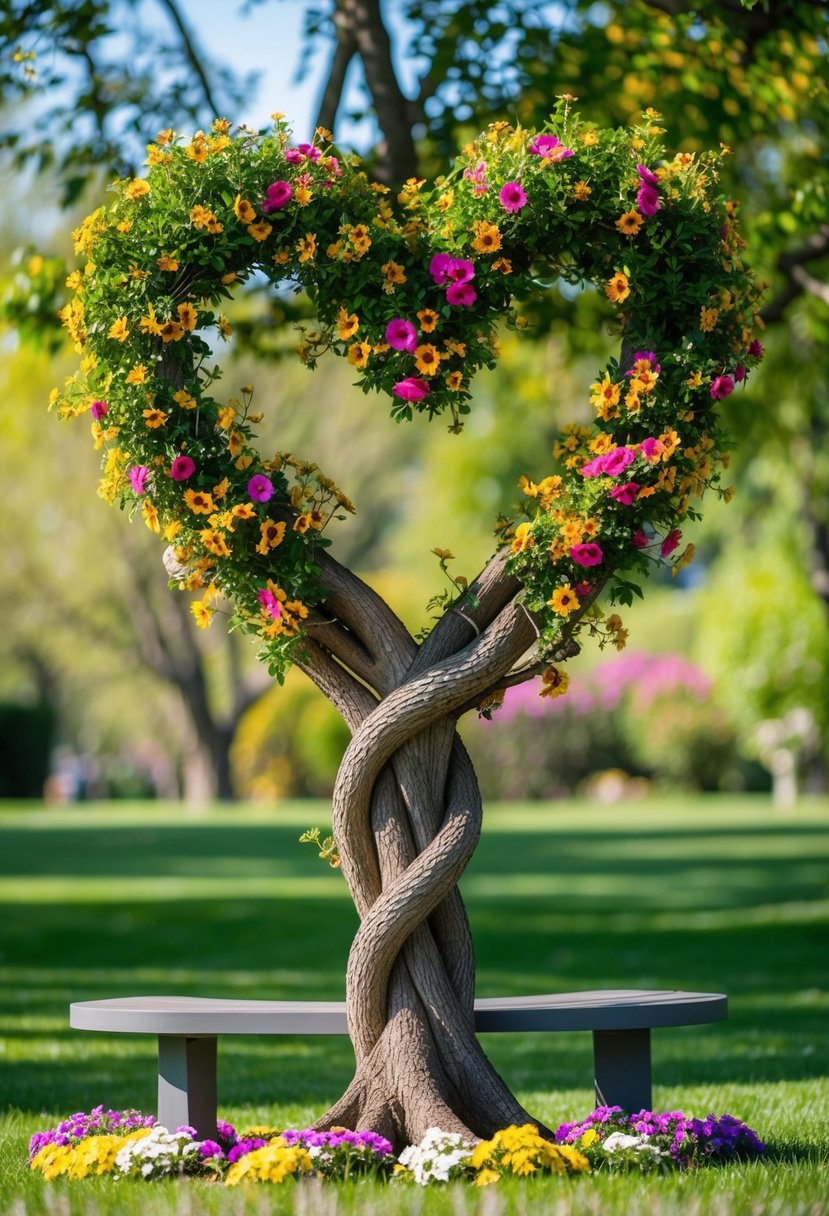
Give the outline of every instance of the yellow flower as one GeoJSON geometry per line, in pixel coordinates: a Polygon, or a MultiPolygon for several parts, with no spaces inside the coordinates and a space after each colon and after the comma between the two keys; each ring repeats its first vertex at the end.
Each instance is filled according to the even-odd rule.
{"type": "Polygon", "coordinates": [[[191,489],[184,492],[184,500],[189,509],[195,514],[202,514],[209,515],[215,511],[215,504],[211,495],[203,491],[199,491],[191,489]]]}
{"type": "Polygon", "coordinates": [[[472,248],[477,252],[483,254],[493,253],[501,247],[501,234],[497,225],[484,220],[474,221],[471,230],[473,234],[472,248]]]}
{"type": "Polygon", "coordinates": [[[233,332],[233,328],[228,319],[223,315],[219,315],[217,322],[219,330],[222,337],[227,338],[231,336],[233,332]]]}
{"type": "Polygon", "coordinates": [[[156,534],[160,534],[160,524],[157,510],[154,503],[149,499],[144,499],[142,503],[141,509],[145,524],[150,531],[156,534]]]}
{"type": "Polygon", "coordinates": [[[644,222],[643,216],[634,209],[622,214],[615,224],[618,231],[624,235],[635,236],[638,232],[644,222]]]}
{"type": "Polygon", "coordinates": [[[234,215],[244,224],[252,224],[256,219],[256,214],[255,210],[249,201],[242,198],[240,194],[237,194],[233,206],[234,215]]]}
{"type": "Polygon", "coordinates": [[[167,420],[168,415],[156,407],[151,407],[142,412],[147,427],[153,429],[161,428],[167,420]]]}
{"type": "Polygon", "coordinates": [[[436,328],[440,319],[439,315],[435,310],[428,308],[417,311],[417,317],[420,323],[420,327],[423,333],[432,333],[436,328]]]}
{"type": "Polygon", "coordinates": [[[214,612],[202,601],[197,600],[190,604],[190,610],[195,619],[197,627],[201,629],[206,629],[210,627],[213,618],[214,612]]]}
{"type": "Polygon", "coordinates": [[[630,290],[628,278],[624,272],[618,271],[613,276],[608,282],[605,287],[605,292],[609,299],[614,303],[620,303],[627,299],[630,294],[630,290]]]}
{"type": "Polygon", "coordinates": [[[295,247],[298,254],[298,261],[301,263],[306,263],[314,258],[317,246],[315,234],[309,232],[297,242],[295,247]]]}
{"type": "Polygon", "coordinates": [[[108,336],[113,339],[122,343],[126,341],[129,331],[126,317],[120,317],[111,326],[108,332],[108,336]]]}
{"type": "Polygon", "coordinates": [[[263,555],[267,555],[271,549],[278,547],[283,541],[286,528],[284,521],[277,522],[269,518],[260,524],[260,540],[256,547],[256,551],[263,555]]]}
{"type": "Polygon", "coordinates": [[[260,220],[259,222],[248,225],[247,232],[252,238],[258,242],[262,242],[269,236],[272,231],[272,225],[268,223],[264,220],[260,220]]]}
{"type": "Polygon", "coordinates": [[[686,381],[687,386],[692,389],[696,389],[700,387],[703,379],[702,374],[698,369],[691,373],[691,374],[686,381]]]}
{"type": "Polygon", "coordinates": [[[392,286],[406,282],[406,275],[403,266],[392,260],[390,260],[381,266],[381,271],[386,281],[386,286],[392,286]]]}
{"type": "Polygon", "coordinates": [[[365,368],[372,351],[372,347],[370,343],[366,342],[353,343],[348,349],[347,354],[347,361],[356,368],[365,368]]]}
{"type": "Polygon", "coordinates": [[[221,430],[228,430],[233,424],[236,412],[232,406],[223,406],[218,411],[218,424],[221,430]]]}
{"type": "Polygon", "coordinates": [[[231,555],[231,551],[228,546],[225,537],[216,528],[208,528],[200,530],[199,535],[203,544],[208,551],[219,557],[227,557],[231,555]]]}
{"type": "Polygon", "coordinates": [[[135,179],[124,188],[124,196],[132,201],[136,201],[144,197],[150,193],[150,187],[146,180],[140,179],[135,179]]]}
{"type": "Polygon", "coordinates": [[[512,273],[512,264],[510,260],[502,257],[496,260],[493,264],[492,269],[504,275],[508,275],[512,273]]]}
{"type": "Polygon", "coordinates": [[[197,404],[196,400],[189,391],[183,389],[176,392],[173,396],[173,400],[183,409],[191,409],[196,408],[197,404]]]}
{"type": "Polygon", "coordinates": [[[154,145],[147,145],[147,155],[145,163],[151,166],[167,164],[172,161],[172,153],[154,145]]]}
{"type": "Polygon", "coordinates": [[[179,318],[179,322],[184,330],[189,332],[196,328],[198,313],[197,309],[192,304],[186,303],[178,305],[177,310],[179,318]]]}
{"type": "Polygon", "coordinates": [[[523,522],[516,528],[514,538],[511,544],[511,551],[517,554],[535,546],[535,540],[531,532],[532,524],[529,522],[523,522]]]}
{"type": "Polygon", "coordinates": [[[441,354],[433,344],[422,344],[414,350],[415,361],[415,365],[418,371],[425,376],[432,376],[436,374],[442,357],[441,354]]]}
{"type": "Polygon", "coordinates": [[[156,143],[163,146],[172,143],[175,137],[173,130],[168,128],[161,131],[156,137],[156,143]]]}
{"type": "Polygon", "coordinates": [[[165,344],[170,342],[182,340],[185,332],[183,325],[178,322],[170,320],[161,325],[160,330],[160,336],[165,344]]]}
{"type": "Polygon", "coordinates": [[[710,332],[715,328],[719,315],[719,310],[715,307],[702,307],[700,311],[700,330],[705,333],[710,332]]]}
{"type": "Polygon", "coordinates": [[[229,488],[230,483],[228,478],[224,477],[218,484],[213,487],[212,493],[215,499],[219,500],[225,496],[229,488]]]}
{"type": "Polygon", "coordinates": [[[578,180],[573,187],[573,195],[576,201],[586,201],[592,192],[591,187],[583,180],[578,180]]]}
{"type": "Polygon", "coordinates": [[[458,370],[450,372],[446,379],[447,387],[453,391],[459,391],[463,385],[463,374],[458,370]]]}
{"type": "Polygon", "coordinates": [[[540,691],[540,696],[554,699],[567,693],[570,678],[568,674],[560,671],[554,667],[550,667],[545,670],[542,679],[542,687],[540,691]]]}
{"type": "Polygon", "coordinates": [[[203,132],[198,132],[194,135],[190,144],[185,147],[185,155],[190,159],[196,163],[202,163],[207,160],[208,152],[208,146],[203,132]]]}
{"type": "Polygon", "coordinates": [[[344,306],[340,306],[337,317],[337,331],[340,339],[346,340],[354,336],[359,327],[359,318],[357,314],[348,314],[344,306]]]}
{"type": "Polygon", "coordinates": [[[179,261],[174,257],[166,255],[162,255],[157,258],[156,263],[160,270],[167,272],[176,272],[179,268],[179,261]]]}
{"type": "Polygon", "coordinates": [[[479,1171],[476,1176],[473,1184],[478,1187],[483,1187],[489,1185],[498,1181],[499,1175],[495,1170],[488,1168],[479,1171]]]}
{"type": "Polygon", "coordinates": [[[256,510],[251,502],[247,502],[242,504],[238,504],[232,508],[231,514],[237,519],[248,520],[256,517],[256,510]]]}
{"type": "Polygon", "coordinates": [[[556,589],[548,603],[555,613],[565,617],[580,608],[580,602],[573,588],[568,583],[556,589]]]}
{"type": "Polygon", "coordinates": [[[586,131],[580,136],[580,140],[584,147],[588,147],[595,146],[598,142],[598,134],[594,131],[586,131]]]}
{"type": "Polygon", "coordinates": [[[153,336],[159,336],[161,333],[161,324],[157,321],[153,304],[148,304],[148,314],[139,320],[139,330],[143,333],[153,336]]]}
{"type": "Polygon", "coordinates": [[[125,381],[128,384],[142,384],[146,381],[147,375],[147,367],[143,364],[137,364],[127,374],[125,381]]]}
{"type": "MultiPolygon", "coordinates": [[[[616,406],[620,397],[621,385],[611,381],[608,371],[602,380],[591,385],[591,405],[601,412],[616,406]]],[[[607,413],[602,413],[605,418],[607,413]]]]}
{"type": "Polygon", "coordinates": [[[228,272],[221,276],[220,282],[224,285],[229,285],[235,282],[239,277],[238,272],[228,272]]]}

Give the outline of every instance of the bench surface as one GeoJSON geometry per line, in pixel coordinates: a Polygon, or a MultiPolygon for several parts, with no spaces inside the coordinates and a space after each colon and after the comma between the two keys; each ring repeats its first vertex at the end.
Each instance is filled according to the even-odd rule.
{"type": "MultiPolygon", "coordinates": [[[[70,1026],[82,1030],[196,1037],[229,1034],[285,1035],[318,1035],[347,1034],[346,1002],[245,1000],[173,996],[143,996],[76,1002],[70,1006],[70,1026]]],[[[475,1026],[479,1032],[595,1030],[629,1030],[702,1024],[723,1020],[727,1015],[727,997],[723,994],[664,990],[616,989],[502,998],[482,998],[475,1001],[475,1026]]]]}

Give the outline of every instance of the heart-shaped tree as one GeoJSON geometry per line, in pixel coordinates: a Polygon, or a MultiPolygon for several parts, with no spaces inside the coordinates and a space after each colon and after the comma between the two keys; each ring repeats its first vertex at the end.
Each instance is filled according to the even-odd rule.
{"type": "MultiPolygon", "coordinates": [[[[757,293],[742,260],[732,207],[716,196],[719,154],[666,156],[651,114],[638,130],[585,128],[561,101],[547,131],[533,134],[498,123],[465,150],[450,174],[433,185],[409,180],[396,197],[366,177],[355,157],[336,156],[320,131],[314,144],[293,145],[281,120],[266,137],[219,122],[184,145],[168,130],[150,148],[148,177],[115,183],[115,204],[90,216],[75,234],[76,250],[88,260],[69,281],[77,293],[62,315],[82,357],[80,372],[53,398],[64,416],[92,412],[94,441],[105,450],[101,496],[135,510],[169,542],[168,566],[179,589],[203,591],[193,607],[198,625],[208,625],[220,600],[233,604],[232,625],[255,633],[274,675],[294,661],[325,692],[352,729],[334,794],[334,834],[360,922],[348,963],[347,1000],[357,1073],[345,1094],[317,1125],[373,1128],[398,1143],[419,1141],[429,1126],[480,1136],[529,1118],[487,1061],[473,1034],[474,960],[468,925],[456,884],[480,836],[481,801],[469,759],[454,729],[459,715],[477,706],[489,711],[505,688],[542,671],[546,695],[563,693],[568,678],[556,665],[576,651],[579,629],[622,643],[621,621],[598,606],[603,590],[625,603],[639,586],[629,580],[678,550],[681,524],[706,487],[722,495],[719,468],[726,463],[716,410],[763,352],[753,333],[757,293]],[[215,342],[232,331],[219,309],[233,287],[255,275],[305,289],[317,306],[318,328],[303,335],[299,353],[310,365],[328,348],[346,356],[365,387],[388,393],[395,418],[448,413],[455,431],[471,407],[470,380],[478,369],[495,363],[497,326],[511,323],[511,305],[556,279],[603,292],[622,347],[591,388],[596,424],[568,429],[555,449],[559,467],[537,482],[522,478],[527,518],[502,528],[500,549],[472,585],[462,584],[426,639],[418,645],[382,599],[327,552],[326,524],[349,500],[316,466],[283,453],[267,459],[255,448],[251,388],[224,402],[216,398],[215,342]]],[[[690,545],[672,563],[691,559],[690,545]]]]}

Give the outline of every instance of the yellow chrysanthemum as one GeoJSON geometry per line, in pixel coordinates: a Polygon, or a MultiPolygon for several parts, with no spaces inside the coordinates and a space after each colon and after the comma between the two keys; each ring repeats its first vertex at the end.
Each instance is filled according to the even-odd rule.
{"type": "Polygon", "coordinates": [[[571,613],[578,610],[581,605],[574,589],[568,583],[554,591],[552,597],[547,602],[556,614],[566,617],[571,613]]]}

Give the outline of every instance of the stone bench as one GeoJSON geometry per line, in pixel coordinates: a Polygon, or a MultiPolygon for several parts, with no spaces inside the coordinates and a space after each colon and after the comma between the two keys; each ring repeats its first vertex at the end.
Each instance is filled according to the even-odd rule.
{"type": "MultiPolygon", "coordinates": [[[[345,1003],[221,999],[168,996],[143,996],[79,1002],[70,1005],[70,1027],[87,1031],[155,1034],[158,1039],[158,1121],[171,1129],[184,1124],[194,1126],[202,1138],[215,1135],[217,1104],[217,1040],[219,1035],[347,1035],[345,1003]]],[[[655,990],[600,990],[561,994],[480,999],[475,1001],[475,1025],[478,1033],[517,1032],[593,1031],[595,1092],[598,1102],[634,1111],[651,1107],[651,1029],[711,1023],[727,1017],[727,998],[724,994],[655,990]]]]}

